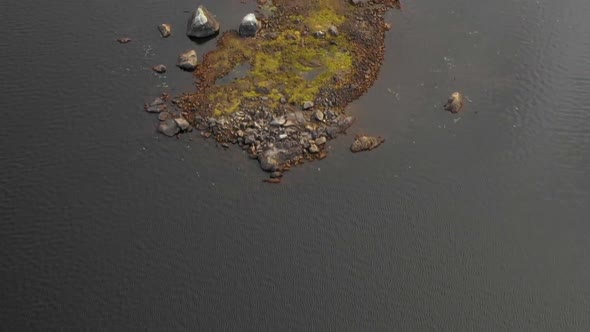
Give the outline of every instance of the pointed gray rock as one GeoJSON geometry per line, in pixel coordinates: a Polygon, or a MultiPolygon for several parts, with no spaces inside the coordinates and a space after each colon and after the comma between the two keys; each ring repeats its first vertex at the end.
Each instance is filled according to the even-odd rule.
{"type": "Polygon", "coordinates": [[[245,37],[254,37],[260,28],[261,26],[260,22],[258,21],[253,13],[250,13],[245,16],[242,21],[239,28],[239,32],[240,36],[245,37]]]}
{"type": "Polygon", "coordinates": [[[204,6],[199,6],[193,13],[190,18],[187,25],[187,36],[195,38],[204,38],[212,36],[218,33],[220,26],[219,22],[215,18],[204,6]]]}

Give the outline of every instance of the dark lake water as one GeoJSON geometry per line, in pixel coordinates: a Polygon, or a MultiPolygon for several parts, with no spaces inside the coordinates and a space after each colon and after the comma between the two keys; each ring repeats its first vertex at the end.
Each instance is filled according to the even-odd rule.
{"type": "MultiPolygon", "coordinates": [[[[8,1],[0,13],[4,33],[0,41],[3,109],[0,155],[0,326],[6,330],[73,328],[178,330],[535,331],[590,331],[590,19],[590,0],[491,1],[447,0],[405,1],[403,11],[392,11],[386,19],[394,26],[388,34],[386,59],[376,85],[348,109],[359,119],[348,135],[330,142],[330,157],[290,171],[281,185],[265,185],[259,167],[235,147],[226,151],[192,134],[169,140],[156,133],[157,118],[142,111],[143,103],[165,91],[175,95],[193,88],[192,77],[173,68],[177,53],[195,47],[201,56],[214,47],[214,41],[197,46],[184,36],[184,25],[195,1],[134,1],[8,1]],[[382,135],[388,142],[371,153],[352,155],[347,149],[355,132],[382,135]],[[447,96],[458,89],[470,99],[465,112],[454,116],[440,110],[447,96]],[[173,23],[173,37],[161,39],[155,25],[165,22],[173,23]],[[170,72],[160,77],[148,68],[159,63],[167,64],[170,72]],[[131,36],[134,42],[122,46],[113,41],[120,36],[131,36]]],[[[232,28],[254,6],[237,0],[201,1],[221,19],[223,29],[232,28]]]]}

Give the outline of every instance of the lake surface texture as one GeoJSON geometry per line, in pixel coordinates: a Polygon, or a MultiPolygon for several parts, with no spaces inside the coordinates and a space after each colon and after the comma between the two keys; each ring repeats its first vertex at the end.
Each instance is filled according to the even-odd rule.
{"type": "MultiPolygon", "coordinates": [[[[329,157],[291,170],[279,186],[261,182],[267,175],[235,145],[226,150],[194,133],[170,139],[156,133],[157,117],[143,111],[143,104],[167,90],[172,96],[195,89],[192,76],[173,67],[178,53],[194,47],[201,56],[215,47],[215,40],[196,45],[183,34],[189,14],[199,3],[192,1],[137,0],[29,1],[5,2],[0,15],[4,33],[0,41],[3,109],[0,152],[0,329],[9,331],[60,328],[182,330],[325,331],[590,331],[590,0],[537,1],[405,0],[402,11],[389,12],[385,62],[373,88],[347,110],[359,119],[347,134],[329,142],[329,157]],[[383,136],[387,142],[373,152],[352,154],[348,149],[356,132],[383,136]],[[450,114],[441,108],[452,91],[462,91],[469,99],[464,113],[450,114]],[[161,23],[172,23],[174,36],[163,40],[155,27],[161,23]],[[168,66],[168,74],[158,76],[149,69],[160,62],[168,66]],[[130,36],[133,42],[121,46],[114,39],[130,36]]],[[[233,28],[256,4],[237,0],[202,0],[221,22],[223,31],[233,28]]]]}

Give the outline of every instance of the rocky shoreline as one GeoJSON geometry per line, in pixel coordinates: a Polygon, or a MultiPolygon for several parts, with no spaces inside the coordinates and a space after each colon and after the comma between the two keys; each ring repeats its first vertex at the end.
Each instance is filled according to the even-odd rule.
{"type": "MultiPolygon", "coordinates": [[[[326,143],[351,127],[355,119],[343,113],[345,106],[363,94],[375,82],[384,54],[384,36],[389,27],[382,17],[389,9],[400,6],[397,0],[325,0],[319,1],[289,0],[258,0],[258,13],[246,15],[238,31],[225,32],[219,39],[217,49],[205,55],[201,63],[192,62],[190,66],[182,66],[182,55],[178,65],[182,68],[194,71],[197,81],[197,91],[169,100],[175,106],[168,108],[166,95],[146,106],[146,111],[160,114],[159,131],[170,137],[185,131],[198,130],[203,137],[211,137],[224,146],[234,143],[247,152],[251,159],[258,160],[262,169],[270,173],[269,182],[278,183],[284,171],[307,160],[323,159],[327,156],[326,143]],[[238,65],[248,65],[250,69],[246,75],[223,85],[217,80],[231,74],[238,65]]],[[[220,24],[204,17],[211,15],[200,6],[188,22],[187,34],[197,32],[208,35],[194,25],[195,21],[208,24],[217,32],[220,24]]],[[[365,136],[360,145],[357,137],[350,149],[355,152],[374,149],[384,141],[381,137],[365,136]]]]}

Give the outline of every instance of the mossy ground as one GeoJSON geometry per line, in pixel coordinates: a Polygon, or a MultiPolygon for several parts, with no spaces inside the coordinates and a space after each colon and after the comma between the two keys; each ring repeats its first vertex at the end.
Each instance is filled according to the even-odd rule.
{"type": "MultiPolygon", "coordinates": [[[[255,38],[242,38],[234,31],[227,32],[219,40],[217,49],[207,54],[195,72],[198,79],[197,92],[186,96],[181,104],[185,110],[195,110],[205,116],[216,116],[229,115],[241,109],[255,105],[260,100],[264,100],[266,106],[274,110],[280,107],[282,101],[286,101],[294,105],[300,105],[305,101],[314,101],[329,94],[336,94],[345,90],[352,82],[361,87],[368,84],[355,81],[373,78],[377,74],[368,61],[378,63],[382,45],[382,36],[383,30],[378,21],[364,27],[374,30],[367,32],[377,38],[377,44],[372,45],[355,36],[352,32],[355,19],[369,13],[345,0],[275,0],[271,3],[273,10],[273,16],[263,20],[263,28],[255,38]],[[236,67],[250,63],[250,70],[244,75],[226,84],[216,84],[218,80],[230,74],[236,67]],[[328,32],[330,26],[334,26],[341,32],[336,35],[328,32]],[[318,31],[324,32],[322,37],[315,36],[318,31]],[[366,59],[370,55],[374,59],[366,59]]],[[[380,0],[385,4],[396,0],[380,0]]]]}

